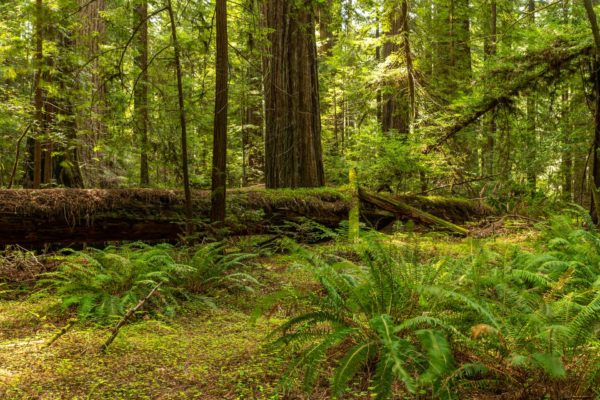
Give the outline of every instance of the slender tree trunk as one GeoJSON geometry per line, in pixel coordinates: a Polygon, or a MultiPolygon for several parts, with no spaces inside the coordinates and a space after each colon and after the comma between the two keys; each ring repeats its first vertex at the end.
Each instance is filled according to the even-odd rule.
{"type": "Polygon", "coordinates": [[[266,126],[265,148],[266,162],[266,187],[271,188],[294,187],[312,187],[324,185],[324,176],[322,156],[320,107],[315,36],[315,21],[311,1],[281,0],[268,0],[266,7],[266,26],[272,30],[268,37],[270,44],[269,51],[270,57],[266,58],[265,78],[266,126]]]}
{"type": "Polygon", "coordinates": [[[35,98],[34,98],[36,117],[36,136],[34,140],[33,163],[33,177],[32,188],[40,188],[42,181],[42,151],[41,140],[45,133],[44,100],[44,96],[42,86],[42,80],[44,59],[43,50],[43,33],[44,9],[43,0],[36,0],[36,44],[35,59],[37,69],[35,79],[35,98]]]}
{"type": "Polygon", "coordinates": [[[149,125],[148,92],[149,79],[148,68],[148,4],[147,0],[139,0],[134,9],[134,28],[139,25],[139,28],[136,42],[137,46],[137,54],[135,58],[135,63],[139,72],[139,78],[134,89],[134,135],[136,139],[140,141],[140,186],[150,186],[150,181],[148,155],[148,129],[149,125]]]}
{"type": "Polygon", "coordinates": [[[212,188],[211,215],[211,222],[224,222],[226,214],[226,166],[227,144],[227,123],[228,101],[228,43],[227,20],[227,11],[226,0],[217,0],[216,7],[216,44],[217,48],[216,65],[216,83],[213,149],[212,188]]]}
{"type": "Polygon", "coordinates": [[[407,72],[408,95],[409,105],[409,127],[413,120],[414,121],[417,116],[415,85],[415,74],[412,57],[410,40],[409,13],[408,2],[407,0],[403,0],[401,6],[401,32],[407,72]]]}
{"type": "Polygon", "coordinates": [[[188,234],[192,233],[192,204],[189,175],[189,168],[187,142],[187,124],[186,115],[181,62],[180,53],[180,48],[177,33],[176,22],[172,5],[171,0],[167,0],[167,9],[170,21],[174,53],[174,58],[176,70],[177,87],[178,93],[178,103],[180,123],[181,133],[182,171],[185,200],[186,230],[188,234]]]}
{"type": "MultiPolygon", "coordinates": [[[[383,124],[382,106],[383,101],[382,96],[382,91],[381,84],[378,84],[376,94],[376,105],[377,109],[376,114],[377,120],[380,126],[383,124]]],[[[377,17],[375,38],[379,41],[380,35],[380,19],[379,14],[377,17]]],[[[379,64],[381,61],[381,46],[377,45],[375,54],[376,60],[379,64]]]]}
{"type": "Polygon", "coordinates": [[[567,201],[573,201],[573,165],[572,144],[572,140],[570,137],[571,130],[570,129],[570,117],[571,109],[570,105],[569,88],[567,87],[563,92],[561,97],[562,103],[562,115],[561,119],[562,141],[563,150],[562,151],[562,163],[561,167],[563,176],[563,198],[567,201]]]}
{"type": "MultiPolygon", "coordinates": [[[[573,181],[574,177],[573,146],[573,141],[571,137],[571,112],[572,112],[570,96],[570,84],[567,84],[567,87],[563,89],[561,98],[562,102],[562,113],[561,122],[563,145],[562,157],[563,187],[563,198],[567,201],[574,201],[573,181]]],[[[569,25],[570,23],[570,0],[565,0],[563,3],[563,23],[569,25]]]]}
{"type": "MultiPolygon", "coordinates": [[[[495,110],[492,110],[489,120],[488,130],[486,136],[486,145],[482,152],[482,157],[483,159],[481,175],[484,176],[492,176],[494,173],[494,151],[497,128],[495,110]]],[[[491,0],[490,9],[490,22],[489,26],[490,32],[489,43],[486,49],[486,58],[490,59],[496,55],[497,49],[497,5],[496,0],[491,0]]]]}

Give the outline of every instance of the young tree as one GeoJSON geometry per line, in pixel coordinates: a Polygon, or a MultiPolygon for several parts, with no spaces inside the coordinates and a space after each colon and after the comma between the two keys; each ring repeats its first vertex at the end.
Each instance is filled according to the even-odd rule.
{"type": "Polygon", "coordinates": [[[216,65],[216,77],[215,98],[213,152],[212,183],[211,222],[224,222],[226,214],[226,170],[227,148],[227,123],[228,101],[228,43],[227,20],[227,7],[226,0],[217,0],[216,5],[216,44],[217,48],[216,65]]]}
{"type": "Polygon", "coordinates": [[[270,44],[264,67],[265,81],[266,125],[265,150],[266,162],[265,172],[267,188],[297,187],[315,187],[324,185],[324,176],[322,156],[320,109],[315,30],[315,18],[312,2],[308,1],[282,0],[268,0],[265,7],[266,23],[271,30],[268,36],[270,44]]]}

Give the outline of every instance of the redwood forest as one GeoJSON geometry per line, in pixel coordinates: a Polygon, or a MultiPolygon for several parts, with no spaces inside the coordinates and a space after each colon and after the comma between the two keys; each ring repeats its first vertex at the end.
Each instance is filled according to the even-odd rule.
{"type": "Polygon", "coordinates": [[[480,399],[485,400],[600,399],[600,3],[589,0],[0,0],[0,399],[265,399],[480,399]]]}

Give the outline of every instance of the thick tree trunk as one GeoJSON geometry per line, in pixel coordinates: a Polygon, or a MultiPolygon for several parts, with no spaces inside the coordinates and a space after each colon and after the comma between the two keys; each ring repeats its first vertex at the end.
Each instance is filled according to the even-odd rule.
{"type": "Polygon", "coordinates": [[[80,27],[77,37],[77,43],[81,48],[82,53],[90,60],[89,67],[89,80],[83,88],[86,89],[83,105],[78,111],[79,115],[77,131],[82,132],[83,139],[80,151],[82,160],[85,166],[83,173],[86,183],[91,186],[109,186],[110,182],[103,178],[106,176],[104,169],[108,166],[103,162],[103,154],[98,150],[97,143],[103,139],[106,135],[107,128],[103,120],[105,112],[106,90],[102,74],[99,56],[100,50],[100,45],[104,39],[106,31],[106,25],[102,14],[106,5],[106,0],[78,0],[80,27]]]}
{"type": "MultiPolygon", "coordinates": [[[[388,132],[393,131],[404,136],[408,135],[410,122],[409,113],[409,103],[408,98],[409,90],[408,79],[403,80],[399,84],[398,79],[394,78],[385,83],[382,95],[382,128],[383,132],[388,132]]],[[[383,59],[388,61],[389,68],[396,69],[400,67],[398,62],[393,63],[389,62],[390,55],[396,57],[401,48],[400,44],[408,43],[408,14],[403,14],[403,9],[406,2],[403,1],[401,6],[397,5],[393,5],[391,9],[387,11],[387,23],[388,29],[385,33],[386,40],[383,45],[383,59]]]]}
{"type": "Polygon", "coordinates": [[[256,0],[247,0],[245,4],[248,10],[249,18],[252,19],[252,24],[248,26],[244,32],[246,39],[245,53],[249,61],[243,71],[243,81],[247,82],[242,93],[241,106],[242,134],[242,144],[243,166],[242,186],[245,187],[250,185],[262,183],[264,176],[264,163],[263,110],[263,98],[261,52],[260,46],[257,44],[254,19],[259,18],[258,5],[256,0]]]}
{"type": "Polygon", "coordinates": [[[600,208],[594,200],[598,197],[594,192],[600,188],[600,30],[598,26],[597,17],[591,0],[583,0],[593,36],[595,45],[595,51],[592,59],[591,66],[592,79],[594,84],[593,88],[594,100],[594,138],[592,146],[592,185],[591,208],[590,213],[592,216],[594,223],[598,224],[600,217],[596,211],[600,208]]]}
{"type": "Polygon", "coordinates": [[[134,28],[139,26],[136,43],[137,51],[135,59],[135,63],[138,69],[139,77],[134,89],[134,135],[136,139],[140,141],[140,186],[149,186],[150,182],[148,155],[148,129],[149,125],[148,92],[149,79],[148,68],[148,4],[147,0],[139,0],[134,9],[134,28]]]}
{"type": "Polygon", "coordinates": [[[226,211],[226,169],[227,147],[227,124],[228,102],[228,43],[227,20],[227,9],[226,0],[217,0],[216,7],[216,32],[217,41],[215,102],[214,119],[213,154],[212,179],[212,195],[211,222],[224,222],[226,211]]]}
{"type": "Polygon", "coordinates": [[[265,149],[266,163],[265,168],[267,188],[300,187],[315,187],[324,185],[324,174],[322,156],[320,109],[315,36],[315,23],[314,13],[310,1],[282,0],[269,0],[266,6],[266,24],[273,31],[267,36],[270,42],[269,57],[265,58],[265,78],[266,126],[265,149]]]}

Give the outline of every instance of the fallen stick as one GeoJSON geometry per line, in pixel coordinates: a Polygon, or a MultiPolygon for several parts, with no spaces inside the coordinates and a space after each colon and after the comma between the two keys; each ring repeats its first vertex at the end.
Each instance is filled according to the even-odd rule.
{"type": "Polygon", "coordinates": [[[105,343],[101,346],[100,353],[105,353],[107,349],[117,336],[120,330],[127,322],[138,310],[142,308],[145,303],[150,299],[159,288],[163,282],[160,282],[149,292],[147,296],[139,301],[137,305],[129,309],[127,312],[112,330],[112,334],[105,343]]]}
{"type": "Polygon", "coordinates": [[[68,332],[72,327],[76,324],[77,320],[76,318],[72,318],[70,319],[69,319],[68,323],[59,330],[56,333],[46,345],[44,345],[44,349],[49,347],[68,332]]]}

